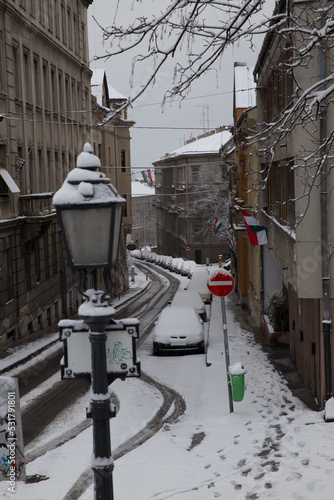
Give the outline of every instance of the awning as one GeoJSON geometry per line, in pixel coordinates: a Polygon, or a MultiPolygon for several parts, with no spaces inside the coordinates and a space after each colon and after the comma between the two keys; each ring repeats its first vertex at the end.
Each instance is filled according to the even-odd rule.
{"type": "Polygon", "coordinates": [[[7,170],[3,168],[0,168],[0,175],[8,187],[12,194],[13,193],[20,193],[20,189],[19,188],[7,170]]]}

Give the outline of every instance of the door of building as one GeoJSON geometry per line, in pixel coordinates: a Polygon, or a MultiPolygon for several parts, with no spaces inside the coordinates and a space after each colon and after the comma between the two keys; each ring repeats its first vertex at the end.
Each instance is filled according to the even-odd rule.
{"type": "Polygon", "coordinates": [[[202,254],[201,250],[195,250],[195,261],[197,264],[201,264],[202,262],[202,254]]]}

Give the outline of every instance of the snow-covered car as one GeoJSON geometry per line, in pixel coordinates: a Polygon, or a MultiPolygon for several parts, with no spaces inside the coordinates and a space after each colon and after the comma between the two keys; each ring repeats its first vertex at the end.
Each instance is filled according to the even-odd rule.
{"type": "Polygon", "coordinates": [[[171,303],[171,307],[183,307],[185,306],[194,308],[197,313],[202,320],[206,322],[207,316],[206,311],[206,307],[201,297],[197,291],[179,290],[175,295],[171,303]]]}
{"type": "Polygon", "coordinates": [[[194,308],[190,307],[174,307],[170,306],[162,310],[153,330],[153,354],[158,355],[164,352],[176,352],[183,351],[188,352],[205,353],[205,348],[203,322],[199,317],[194,308]]]}
{"type": "Polygon", "coordinates": [[[169,263],[168,268],[171,271],[176,273],[178,272],[177,267],[179,263],[183,263],[184,261],[184,259],[180,258],[173,258],[171,262],[169,263]]]}
{"type": "Polygon", "coordinates": [[[196,262],[192,260],[187,260],[185,261],[184,262],[181,270],[181,274],[184,276],[186,276],[189,278],[191,278],[193,273],[193,271],[196,266],[196,262]]]}
{"type": "Polygon", "coordinates": [[[171,256],[166,256],[163,260],[163,266],[165,269],[169,269],[169,266],[173,259],[171,256]]]}
{"type": "Polygon", "coordinates": [[[162,266],[163,262],[163,261],[166,256],[162,255],[158,255],[157,260],[156,258],[156,263],[160,266],[162,266]]]}
{"type": "Polygon", "coordinates": [[[179,261],[176,266],[176,272],[179,274],[181,274],[182,268],[185,261],[183,259],[179,261]]]}

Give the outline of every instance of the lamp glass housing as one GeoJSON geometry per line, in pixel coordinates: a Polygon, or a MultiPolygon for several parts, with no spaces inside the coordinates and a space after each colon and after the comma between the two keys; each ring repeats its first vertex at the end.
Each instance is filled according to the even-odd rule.
{"type": "Polygon", "coordinates": [[[58,214],[60,219],[70,266],[72,269],[107,268],[115,264],[118,254],[122,217],[122,204],[118,202],[105,205],[83,205],[68,207],[57,207],[58,214]]]}

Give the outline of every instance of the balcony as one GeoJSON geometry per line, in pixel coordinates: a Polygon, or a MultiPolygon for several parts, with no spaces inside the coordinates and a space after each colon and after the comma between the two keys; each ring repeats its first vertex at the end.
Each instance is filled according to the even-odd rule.
{"type": "Polygon", "coordinates": [[[19,199],[19,207],[21,216],[32,217],[39,217],[52,214],[52,201],[53,193],[39,193],[41,194],[22,195],[19,199]]]}

